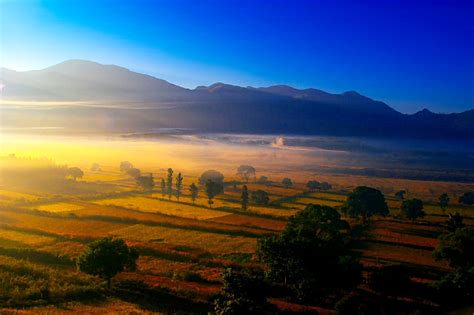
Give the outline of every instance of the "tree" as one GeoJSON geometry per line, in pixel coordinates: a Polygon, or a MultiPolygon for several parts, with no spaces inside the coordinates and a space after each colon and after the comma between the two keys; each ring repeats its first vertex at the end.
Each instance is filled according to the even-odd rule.
{"type": "Polygon", "coordinates": [[[284,178],[282,181],[283,186],[287,188],[291,187],[292,185],[293,187],[293,183],[291,179],[289,178],[284,178]]]}
{"type": "Polygon", "coordinates": [[[459,203],[467,205],[474,205],[474,192],[465,192],[459,199],[459,203]]]}
{"type": "Polygon", "coordinates": [[[223,184],[224,180],[224,175],[221,173],[217,171],[213,170],[208,170],[204,172],[203,172],[200,177],[199,180],[200,185],[206,185],[209,180],[213,181],[214,182],[223,184]]]}
{"type": "Polygon", "coordinates": [[[249,197],[248,189],[246,185],[245,184],[242,188],[241,201],[241,207],[244,211],[248,209],[249,197]]]}
{"type": "Polygon", "coordinates": [[[192,183],[189,188],[189,189],[191,196],[192,202],[194,203],[198,195],[198,190],[199,192],[198,186],[193,183],[192,183]]]}
{"type": "Polygon", "coordinates": [[[178,173],[177,177],[176,178],[176,197],[179,202],[179,200],[182,190],[183,182],[183,178],[181,174],[182,173],[178,173]]]}
{"type": "Polygon", "coordinates": [[[166,194],[166,192],[167,192],[165,179],[162,178],[161,181],[161,190],[162,198],[164,198],[166,194]]]}
{"type": "Polygon", "coordinates": [[[455,232],[456,230],[464,227],[465,225],[463,222],[464,219],[462,215],[457,212],[453,213],[450,213],[447,222],[446,220],[447,225],[447,229],[451,232],[455,232]]]}
{"type": "Polygon", "coordinates": [[[449,203],[450,199],[447,193],[444,193],[439,196],[439,205],[442,210],[442,211],[444,214],[449,203]]]}
{"type": "Polygon", "coordinates": [[[349,194],[347,200],[342,207],[342,211],[352,217],[361,217],[364,224],[366,224],[368,220],[371,216],[379,214],[380,215],[385,216],[389,214],[389,210],[383,194],[378,190],[370,187],[362,186],[358,186],[349,194]]]}
{"type": "Polygon", "coordinates": [[[212,208],[213,200],[215,197],[223,192],[223,187],[222,183],[211,181],[213,180],[208,180],[205,186],[205,191],[208,198],[208,203],[210,208],[212,208]]]}
{"type": "Polygon", "coordinates": [[[71,167],[67,169],[67,172],[68,176],[71,176],[75,182],[77,179],[78,178],[82,178],[84,174],[82,170],[80,168],[76,167],[71,167]]]}
{"type": "Polygon", "coordinates": [[[262,184],[265,185],[269,183],[269,180],[267,176],[260,176],[258,180],[257,181],[258,184],[262,184]]]}
{"type": "Polygon", "coordinates": [[[246,182],[248,182],[250,177],[255,178],[256,174],[256,170],[253,166],[247,165],[240,165],[237,170],[237,175],[241,176],[246,182]]]}
{"type": "Polygon", "coordinates": [[[133,178],[137,178],[141,175],[141,171],[139,169],[135,168],[131,167],[133,168],[129,168],[126,172],[127,174],[133,178]]]}
{"type": "Polygon", "coordinates": [[[145,190],[153,190],[155,184],[154,181],[153,175],[150,173],[150,175],[146,176],[140,176],[136,178],[136,182],[138,186],[145,190]]]}
{"type": "Polygon", "coordinates": [[[256,190],[258,191],[253,191],[251,194],[251,198],[254,203],[258,204],[267,205],[269,202],[269,197],[267,192],[262,190],[256,190]]]}
{"type": "Polygon", "coordinates": [[[124,240],[108,237],[90,243],[85,251],[77,258],[77,266],[80,271],[93,275],[99,276],[107,281],[108,287],[110,287],[111,279],[117,274],[126,270],[132,271],[136,269],[136,262],[139,256],[136,250],[127,246],[124,240]]]}
{"type": "Polygon", "coordinates": [[[167,191],[169,199],[171,199],[172,194],[173,178],[173,170],[172,168],[168,168],[167,175],[167,182],[166,180],[167,187],[167,191]]]}
{"type": "Polygon", "coordinates": [[[306,187],[311,191],[313,191],[319,188],[320,184],[318,181],[314,180],[311,180],[307,182],[306,187]]]}
{"type": "Polygon", "coordinates": [[[423,211],[423,202],[419,199],[414,198],[416,199],[405,200],[402,202],[401,207],[401,211],[405,216],[406,217],[414,222],[417,218],[422,217],[423,217],[427,214],[423,211]]]}
{"type": "Polygon", "coordinates": [[[127,161],[122,161],[120,164],[120,171],[125,172],[129,169],[134,167],[133,166],[132,163],[131,163],[127,161]]]}
{"type": "Polygon", "coordinates": [[[370,288],[374,291],[377,292],[395,295],[399,294],[410,289],[411,282],[410,277],[409,270],[406,266],[399,264],[395,264],[391,265],[385,265],[374,270],[370,275],[368,280],[370,288]]]}
{"type": "Polygon", "coordinates": [[[316,296],[316,289],[334,289],[354,287],[361,281],[361,266],[357,260],[352,257],[344,243],[349,226],[346,221],[342,220],[339,213],[332,207],[310,204],[305,209],[290,217],[284,231],[280,235],[264,237],[258,241],[257,256],[266,265],[267,275],[271,281],[287,285],[291,288],[300,299],[316,296]]]}
{"type": "Polygon", "coordinates": [[[252,270],[245,270],[238,272],[231,269],[226,269],[222,275],[223,284],[219,298],[214,302],[216,315],[241,314],[265,314],[264,309],[267,305],[266,296],[267,287],[264,281],[264,277],[260,272],[252,270]]]}
{"type": "Polygon", "coordinates": [[[432,256],[437,260],[446,260],[452,268],[469,268],[474,267],[474,227],[465,227],[458,229],[454,232],[440,236],[440,243],[434,251],[432,256]]]}
{"type": "Polygon", "coordinates": [[[96,172],[101,171],[101,168],[99,164],[97,163],[93,163],[90,170],[94,172],[96,172]]]}
{"type": "Polygon", "coordinates": [[[405,196],[406,192],[405,190],[401,190],[399,192],[398,190],[395,194],[395,197],[400,200],[403,200],[405,196]]]}

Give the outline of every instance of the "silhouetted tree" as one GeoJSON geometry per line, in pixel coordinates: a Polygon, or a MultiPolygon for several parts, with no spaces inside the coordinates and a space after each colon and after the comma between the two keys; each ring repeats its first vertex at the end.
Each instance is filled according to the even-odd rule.
{"type": "Polygon", "coordinates": [[[474,192],[466,192],[460,197],[458,201],[463,204],[469,205],[473,205],[474,203],[474,192]]]}
{"type": "Polygon", "coordinates": [[[374,215],[380,215],[385,216],[389,214],[389,210],[383,194],[378,190],[370,187],[362,186],[358,186],[349,194],[347,200],[342,207],[342,211],[352,217],[361,217],[364,224],[366,224],[369,218],[374,215]]]}
{"type": "Polygon", "coordinates": [[[126,172],[127,174],[133,178],[137,178],[141,175],[141,171],[139,169],[135,168],[131,167],[133,168],[129,168],[126,172]]]}
{"type": "Polygon", "coordinates": [[[150,173],[150,175],[146,176],[140,176],[136,178],[136,182],[138,186],[145,190],[153,190],[155,184],[154,181],[153,175],[150,173]]]}
{"type": "Polygon", "coordinates": [[[304,299],[315,296],[315,289],[337,289],[353,287],[361,281],[361,266],[358,261],[351,256],[345,244],[346,233],[349,227],[346,221],[340,219],[340,215],[336,210],[330,207],[310,204],[303,210],[288,219],[288,223],[281,235],[265,237],[259,240],[257,254],[259,258],[267,267],[267,274],[271,281],[288,285],[296,294],[299,298],[304,299]]]}
{"type": "Polygon", "coordinates": [[[126,172],[129,169],[133,167],[132,163],[131,163],[127,161],[122,161],[120,164],[120,169],[122,172],[126,172]]]}
{"type": "Polygon", "coordinates": [[[241,176],[246,182],[248,182],[250,177],[255,178],[256,174],[256,170],[253,166],[247,165],[240,165],[237,170],[237,175],[241,176]]]}
{"type": "Polygon", "coordinates": [[[242,188],[241,201],[241,206],[242,210],[246,210],[248,209],[249,197],[248,189],[246,185],[245,184],[242,188]]]}
{"type": "Polygon", "coordinates": [[[267,192],[262,190],[256,190],[258,191],[253,191],[251,194],[251,199],[254,203],[259,204],[267,205],[269,202],[269,197],[267,192]]]}
{"type": "Polygon", "coordinates": [[[474,227],[465,227],[457,229],[452,233],[441,235],[439,244],[433,253],[433,257],[437,260],[446,260],[452,268],[469,268],[474,267],[474,227]]]}
{"type": "Polygon", "coordinates": [[[84,174],[82,170],[80,168],[76,167],[71,167],[67,169],[67,172],[68,176],[71,176],[75,182],[77,179],[78,178],[82,178],[84,174]]]}
{"type": "Polygon", "coordinates": [[[176,197],[179,202],[179,200],[182,190],[183,180],[183,178],[181,174],[182,173],[178,173],[177,177],[176,178],[176,197]]]}
{"type": "Polygon", "coordinates": [[[211,181],[213,180],[208,180],[205,186],[205,191],[208,198],[208,203],[210,208],[212,208],[212,204],[214,203],[213,199],[218,195],[222,193],[223,191],[223,187],[222,183],[211,181]]]}
{"type": "Polygon", "coordinates": [[[403,200],[405,196],[406,192],[405,190],[401,190],[399,192],[398,190],[395,194],[395,197],[400,200],[403,200]]]}
{"type": "Polygon", "coordinates": [[[200,177],[199,180],[200,185],[206,185],[206,183],[210,180],[217,183],[223,184],[224,180],[224,175],[221,173],[217,171],[213,170],[208,170],[204,172],[203,172],[200,177]]]}
{"type": "Polygon", "coordinates": [[[109,287],[111,283],[111,279],[117,274],[123,271],[128,270],[132,271],[136,269],[136,262],[139,256],[136,250],[128,247],[122,239],[113,239],[108,237],[103,239],[95,241],[89,244],[86,250],[78,257],[77,262],[78,269],[81,271],[89,274],[98,276],[106,280],[109,287]]]}
{"type": "Polygon", "coordinates": [[[414,198],[416,199],[405,200],[402,202],[401,207],[401,211],[404,215],[406,217],[414,222],[417,218],[423,217],[427,214],[423,211],[423,202],[419,199],[414,198]]]}
{"type": "Polygon", "coordinates": [[[466,225],[463,222],[464,219],[462,215],[457,212],[453,213],[450,213],[447,222],[446,220],[447,228],[450,232],[455,232],[457,229],[462,228],[466,225]]]}
{"type": "Polygon", "coordinates": [[[258,180],[257,181],[258,184],[262,184],[265,185],[269,183],[269,180],[267,176],[260,176],[258,180]]]}
{"type": "Polygon", "coordinates": [[[282,181],[283,186],[287,188],[291,187],[292,185],[293,187],[293,183],[291,179],[289,178],[284,178],[282,181]]]}
{"type": "Polygon", "coordinates": [[[447,193],[444,193],[439,196],[439,205],[442,210],[443,214],[444,214],[449,203],[450,199],[447,193]]]}
{"type": "Polygon", "coordinates": [[[173,187],[173,170],[172,168],[168,168],[167,175],[167,183],[166,181],[167,187],[167,191],[169,199],[171,199],[173,187]]]}
{"type": "Polygon", "coordinates": [[[332,185],[327,182],[319,182],[315,180],[311,180],[307,182],[306,186],[309,190],[313,191],[318,189],[321,190],[328,190],[332,188],[332,185]]]}
{"type": "Polygon", "coordinates": [[[167,192],[165,179],[161,179],[161,190],[162,198],[164,198],[167,192]]]}
{"type": "Polygon", "coordinates": [[[237,272],[231,269],[226,269],[222,275],[223,285],[219,297],[214,304],[214,310],[216,315],[241,314],[265,314],[264,310],[267,305],[266,295],[267,287],[262,273],[256,270],[244,270],[237,272]]]}
{"type": "Polygon", "coordinates": [[[198,195],[198,190],[199,192],[198,186],[193,183],[192,183],[189,188],[189,189],[191,196],[192,202],[194,203],[198,195]]]}

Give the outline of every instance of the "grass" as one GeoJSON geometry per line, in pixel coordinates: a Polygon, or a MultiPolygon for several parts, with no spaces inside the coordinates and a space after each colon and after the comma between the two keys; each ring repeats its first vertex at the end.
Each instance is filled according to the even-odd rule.
{"type": "Polygon", "coordinates": [[[151,226],[136,225],[117,230],[109,234],[129,240],[145,242],[162,242],[177,245],[183,245],[202,249],[215,254],[221,254],[237,252],[250,253],[255,250],[256,243],[256,239],[242,236],[232,236],[210,233],[162,227],[152,227],[151,226]]]}
{"type": "Polygon", "coordinates": [[[226,215],[225,213],[214,210],[197,207],[181,203],[160,200],[155,198],[141,197],[128,197],[124,198],[120,198],[99,200],[94,202],[101,205],[110,205],[123,207],[136,210],[151,212],[155,212],[182,217],[202,220],[226,215]]]}
{"type": "Polygon", "coordinates": [[[58,212],[63,212],[79,210],[83,208],[82,206],[72,203],[61,202],[57,203],[41,205],[37,207],[36,208],[41,211],[58,212]]]}

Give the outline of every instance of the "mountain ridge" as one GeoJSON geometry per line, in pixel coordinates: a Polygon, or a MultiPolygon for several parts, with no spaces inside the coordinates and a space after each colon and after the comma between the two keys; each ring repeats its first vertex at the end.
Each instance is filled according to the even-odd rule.
{"type": "MultiPolygon", "coordinates": [[[[441,137],[465,137],[474,138],[474,118],[471,109],[465,112],[446,114],[434,113],[426,109],[411,115],[400,113],[382,101],[374,100],[355,91],[348,91],[338,94],[329,93],[315,88],[299,89],[286,85],[276,85],[265,87],[243,87],[219,82],[206,86],[199,86],[193,89],[188,89],[149,75],[138,73],[116,65],[104,65],[95,62],[80,60],[69,60],[44,69],[21,72],[5,69],[0,69],[0,80],[3,85],[1,96],[6,100],[33,101],[86,101],[118,103],[122,102],[127,104],[126,113],[111,109],[101,111],[101,115],[114,122],[113,127],[119,129],[169,127],[192,128],[208,132],[331,134],[338,135],[365,135],[441,137]],[[148,112],[137,112],[140,108],[134,104],[146,103],[148,112]]],[[[57,111],[40,112],[45,121],[63,124],[59,108],[57,111]]],[[[91,110],[76,109],[76,115],[86,119],[80,115],[92,115],[91,110]]],[[[2,110],[8,122],[10,110],[2,110]]]]}

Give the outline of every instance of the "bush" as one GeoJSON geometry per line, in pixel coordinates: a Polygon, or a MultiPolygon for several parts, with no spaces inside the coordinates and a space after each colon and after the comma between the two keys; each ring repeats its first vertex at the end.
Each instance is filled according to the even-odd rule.
{"type": "Polygon", "coordinates": [[[369,285],[371,289],[377,292],[391,294],[400,294],[401,292],[409,290],[411,283],[408,270],[405,266],[401,265],[386,265],[371,273],[369,280],[369,285]]]}
{"type": "Polygon", "coordinates": [[[444,307],[449,308],[459,307],[461,305],[468,304],[474,300],[474,267],[469,268],[460,268],[444,277],[440,280],[433,283],[432,287],[436,290],[438,300],[444,307]]]}

